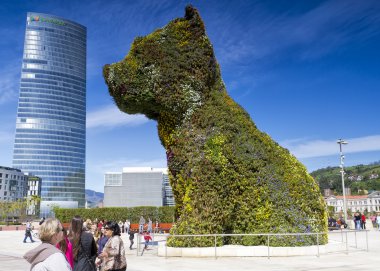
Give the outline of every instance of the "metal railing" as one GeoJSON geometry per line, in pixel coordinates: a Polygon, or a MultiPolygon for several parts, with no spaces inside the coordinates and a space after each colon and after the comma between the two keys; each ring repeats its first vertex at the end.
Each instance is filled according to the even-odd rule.
{"type": "MultiPolygon", "coordinates": [[[[267,253],[266,257],[270,260],[270,257],[276,257],[275,253],[271,253],[271,249],[274,250],[275,248],[281,246],[269,246],[276,241],[273,240],[276,238],[290,236],[315,236],[316,244],[309,246],[316,246],[316,256],[320,258],[320,246],[338,246],[339,249],[334,251],[334,253],[341,252],[348,254],[350,252],[350,248],[356,251],[368,251],[368,230],[339,230],[334,232],[306,233],[267,233],[245,234],[207,234],[185,235],[174,235],[168,234],[158,235],[165,240],[165,258],[169,257],[167,251],[168,247],[166,243],[166,240],[171,237],[178,238],[213,237],[214,243],[214,257],[218,258],[218,248],[222,248],[218,244],[218,238],[230,236],[233,237],[241,237],[248,236],[265,237],[266,241],[267,253]],[[322,244],[320,243],[322,235],[328,235],[330,241],[326,244],[322,244]],[[364,243],[363,245],[363,238],[359,239],[362,241],[360,247],[358,244],[358,234],[365,234],[364,243]]],[[[140,239],[138,236],[138,243],[141,244],[140,239]]],[[[256,257],[254,255],[248,256],[249,257],[256,257]]],[[[139,246],[137,252],[139,256],[139,246]]],[[[322,254],[330,254],[328,252],[322,254]]]]}

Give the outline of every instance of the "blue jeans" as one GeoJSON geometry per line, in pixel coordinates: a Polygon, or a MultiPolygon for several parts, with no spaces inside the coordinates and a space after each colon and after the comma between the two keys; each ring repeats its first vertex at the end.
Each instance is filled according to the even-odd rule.
{"type": "Polygon", "coordinates": [[[26,239],[29,237],[32,243],[33,242],[35,241],[32,239],[32,236],[30,232],[29,233],[25,233],[25,237],[23,242],[26,242],[26,239]]]}
{"type": "Polygon", "coordinates": [[[360,220],[356,220],[355,223],[356,227],[355,228],[356,230],[360,230],[361,228],[361,221],[360,220]]]}

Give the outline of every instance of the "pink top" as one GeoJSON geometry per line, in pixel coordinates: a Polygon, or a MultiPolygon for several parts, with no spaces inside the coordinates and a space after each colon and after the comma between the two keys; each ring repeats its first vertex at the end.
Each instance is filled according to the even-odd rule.
{"type": "MultiPolygon", "coordinates": [[[[72,269],[73,269],[73,251],[72,244],[66,236],[65,239],[67,245],[67,249],[65,255],[66,258],[72,269]]],[[[56,246],[59,250],[60,248],[59,243],[58,242],[56,246]]]]}

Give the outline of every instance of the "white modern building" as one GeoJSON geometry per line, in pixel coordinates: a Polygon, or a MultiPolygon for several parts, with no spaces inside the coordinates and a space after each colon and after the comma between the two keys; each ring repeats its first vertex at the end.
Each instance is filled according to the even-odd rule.
{"type": "MultiPolygon", "coordinates": [[[[352,195],[346,196],[347,210],[351,210],[353,212],[360,211],[358,212],[363,212],[366,210],[369,212],[375,211],[376,212],[380,212],[380,191],[375,191],[370,194],[366,195],[352,195]]],[[[333,195],[326,198],[325,200],[328,206],[333,206],[336,213],[343,211],[343,196],[335,196],[333,195]]]]}
{"type": "Polygon", "coordinates": [[[174,200],[172,191],[168,181],[167,168],[135,167],[125,167],[122,172],[107,172],[104,178],[105,182],[104,193],[104,207],[125,207],[148,206],[170,206],[174,205],[174,200]]]}

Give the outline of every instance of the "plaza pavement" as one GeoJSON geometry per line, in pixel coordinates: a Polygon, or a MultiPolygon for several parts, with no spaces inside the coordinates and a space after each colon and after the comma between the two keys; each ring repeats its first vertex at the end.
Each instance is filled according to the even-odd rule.
{"type": "MultiPolygon", "coordinates": [[[[366,251],[367,247],[365,239],[365,232],[361,232],[357,234],[357,249],[355,243],[351,237],[349,251],[347,255],[343,250],[342,252],[320,255],[320,257],[313,256],[272,257],[269,259],[266,257],[246,257],[214,258],[168,258],[156,256],[154,250],[148,251],[142,256],[137,256],[136,250],[126,250],[126,254],[128,266],[127,270],[138,271],[142,270],[157,271],[166,271],[215,270],[221,271],[226,270],[247,270],[268,271],[266,270],[281,271],[292,270],[299,271],[303,270],[344,271],[357,270],[376,271],[380,270],[380,231],[370,230],[368,233],[368,252],[366,251]]],[[[24,231],[0,231],[0,271],[24,271],[29,270],[29,264],[21,257],[25,252],[39,245],[39,241],[32,243],[23,243],[24,231]]],[[[332,241],[340,240],[342,238],[336,230],[329,236],[332,241]]],[[[123,238],[128,247],[127,235],[123,234],[123,238]]]]}

